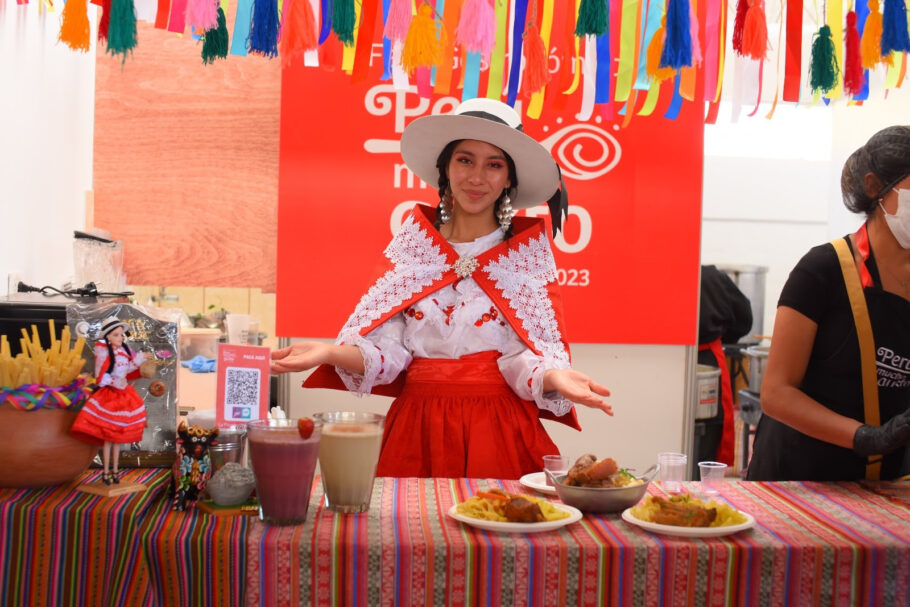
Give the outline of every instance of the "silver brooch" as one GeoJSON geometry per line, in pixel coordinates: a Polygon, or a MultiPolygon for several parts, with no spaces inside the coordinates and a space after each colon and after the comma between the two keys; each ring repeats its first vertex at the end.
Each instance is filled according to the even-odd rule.
{"type": "Polygon", "coordinates": [[[470,277],[479,265],[477,259],[471,256],[461,257],[454,263],[454,270],[457,275],[462,278],[470,277]]]}

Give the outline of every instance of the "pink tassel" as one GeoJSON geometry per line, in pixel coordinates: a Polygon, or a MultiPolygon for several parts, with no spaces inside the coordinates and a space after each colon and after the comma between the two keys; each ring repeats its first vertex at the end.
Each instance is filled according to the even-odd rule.
{"type": "Polygon", "coordinates": [[[456,30],[456,43],[461,44],[468,52],[480,52],[483,57],[489,57],[495,42],[495,11],[489,0],[465,0],[456,30]]]}
{"type": "Polygon", "coordinates": [[[213,29],[218,28],[217,0],[189,0],[186,6],[186,23],[196,29],[199,33],[213,29]]]}
{"type": "Polygon", "coordinates": [[[701,64],[703,59],[699,38],[699,26],[697,17],[695,14],[694,5],[690,2],[689,9],[690,7],[690,35],[692,47],[692,66],[696,66],[701,64]]]}
{"type": "Polygon", "coordinates": [[[412,4],[411,0],[391,0],[391,2],[383,34],[387,38],[392,41],[401,40],[405,40],[412,18],[412,4]]]}

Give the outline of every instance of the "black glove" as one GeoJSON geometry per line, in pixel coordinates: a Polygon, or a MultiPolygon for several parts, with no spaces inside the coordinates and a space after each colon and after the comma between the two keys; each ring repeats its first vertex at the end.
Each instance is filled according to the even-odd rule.
{"type": "Polygon", "coordinates": [[[879,454],[887,454],[910,443],[910,407],[908,409],[892,418],[882,426],[861,425],[856,431],[853,439],[853,451],[862,456],[869,456],[879,454]]]}

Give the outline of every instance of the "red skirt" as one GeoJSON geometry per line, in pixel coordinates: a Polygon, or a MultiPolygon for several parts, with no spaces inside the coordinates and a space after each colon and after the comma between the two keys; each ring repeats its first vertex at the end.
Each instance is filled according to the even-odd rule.
{"type": "Polygon", "coordinates": [[[393,403],[387,415],[377,475],[395,477],[488,478],[518,479],[524,474],[541,471],[543,455],[557,454],[558,450],[538,418],[538,407],[532,402],[520,399],[505,382],[496,363],[499,353],[484,352],[459,359],[414,359],[408,369],[402,393],[393,403]]]}
{"type": "Polygon", "coordinates": [[[146,413],[143,400],[131,385],[122,390],[106,386],[99,389],[88,399],[77,416],[70,430],[71,435],[84,441],[100,445],[105,442],[124,443],[141,442],[146,422],[146,413]]]}

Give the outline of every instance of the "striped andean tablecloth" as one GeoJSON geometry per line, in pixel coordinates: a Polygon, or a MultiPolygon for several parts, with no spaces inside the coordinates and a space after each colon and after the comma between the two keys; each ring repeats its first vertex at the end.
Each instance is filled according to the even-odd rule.
{"type": "Polygon", "coordinates": [[[513,535],[482,531],[459,523],[445,515],[450,506],[471,496],[477,489],[499,486],[521,493],[524,489],[515,481],[377,478],[370,511],[361,515],[337,515],[322,509],[320,484],[316,482],[306,524],[288,528],[270,527],[256,521],[251,524],[247,546],[246,598],[251,605],[542,605],[910,605],[910,508],[905,501],[876,493],[857,483],[756,483],[731,481],[721,488],[722,499],[756,517],[756,528],[736,535],[711,539],[688,539],[654,535],[622,521],[619,515],[586,515],[582,521],[552,532],[513,535]]]}

